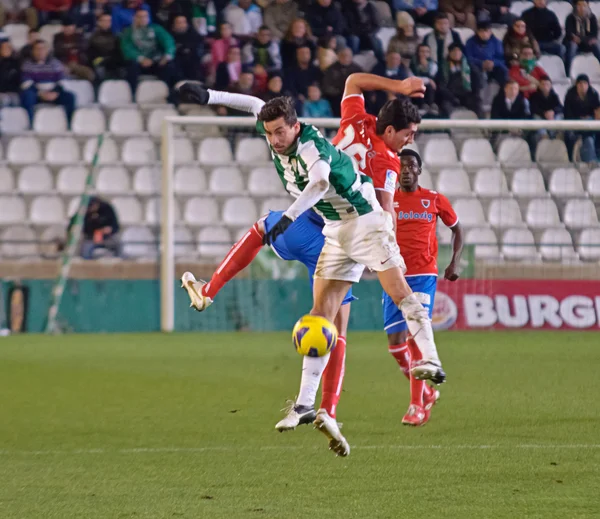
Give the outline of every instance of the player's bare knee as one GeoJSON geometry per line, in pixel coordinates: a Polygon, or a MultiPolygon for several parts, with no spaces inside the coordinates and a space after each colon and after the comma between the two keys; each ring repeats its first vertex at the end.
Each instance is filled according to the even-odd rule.
{"type": "Polygon", "coordinates": [[[254,229],[262,235],[266,234],[265,233],[265,223],[267,216],[268,215],[265,215],[259,219],[254,225],[254,229]]]}
{"type": "Polygon", "coordinates": [[[406,342],[408,335],[407,331],[399,331],[401,332],[397,332],[389,334],[388,335],[388,346],[394,346],[405,343],[406,342]]]}

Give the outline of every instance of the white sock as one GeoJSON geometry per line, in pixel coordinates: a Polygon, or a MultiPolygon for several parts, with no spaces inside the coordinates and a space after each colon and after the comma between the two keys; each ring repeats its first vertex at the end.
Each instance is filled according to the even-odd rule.
{"type": "Polygon", "coordinates": [[[305,356],[303,360],[303,364],[300,391],[295,404],[314,408],[317,393],[320,383],[322,375],[326,367],[330,357],[330,352],[324,356],[320,357],[311,357],[305,356]]]}
{"type": "Polygon", "coordinates": [[[432,328],[428,313],[424,306],[419,302],[414,293],[403,299],[398,307],[402,312],[407,324],[408,329],[421,353],[424,361],[440,362],[436,347],[432,328]]]}

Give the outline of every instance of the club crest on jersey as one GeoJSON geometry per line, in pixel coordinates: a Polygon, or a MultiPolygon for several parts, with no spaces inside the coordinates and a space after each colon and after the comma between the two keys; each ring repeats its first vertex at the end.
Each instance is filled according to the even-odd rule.
{"type": "Polygon", "coordinates": [[[424,208],[427,209],[430,207],[430,200],[421,199],[421,202],[424,208]]]}

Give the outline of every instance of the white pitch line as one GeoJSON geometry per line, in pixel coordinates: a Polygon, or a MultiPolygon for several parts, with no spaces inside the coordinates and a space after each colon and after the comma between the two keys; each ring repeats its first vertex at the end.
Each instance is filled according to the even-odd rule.
{"type": "MultiPolygon", "coordinates": [[[[131,448],[114,449],[106,448],[99,448],[64,450],[18,450],[0,449],[0,455],[78,455],[111,454],[144,454],[181,453],[227,452],[250,451],[288,451],[321,449],[321,446],[292,446],[288,445],[274,446],[212,446],[187,448],[183,447],[131,448]]],[[[515,445],[352,445],[351,449],[366,450],[487,450],[513,449],[528,450],[544,449],[548,450],[585,449],[600,449],[600,444],[519,444],[515,445]]]]}

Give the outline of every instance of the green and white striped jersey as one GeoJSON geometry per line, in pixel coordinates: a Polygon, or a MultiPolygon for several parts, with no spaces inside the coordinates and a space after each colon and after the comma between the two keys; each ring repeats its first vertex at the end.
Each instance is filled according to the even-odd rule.
{"type": "MultiPolygon", "coordinates": [[[[326,140],[319,130],[313,126],[301,123],[301,130],[294,150],[288,155],[281,155],[269,146],[277,172],[287,192],[296,199],[308,184],[308,172],[317,161],[324,160],[330,165],[329,188],[323,197],[314,207],[326,222],[352,219],[371,212],[378,206],[371,179],[355,170],[352,160],[326,140]]],[[[258,120],[256,129],[261,135],[265,135],[263,123],[258,120]]]]}

